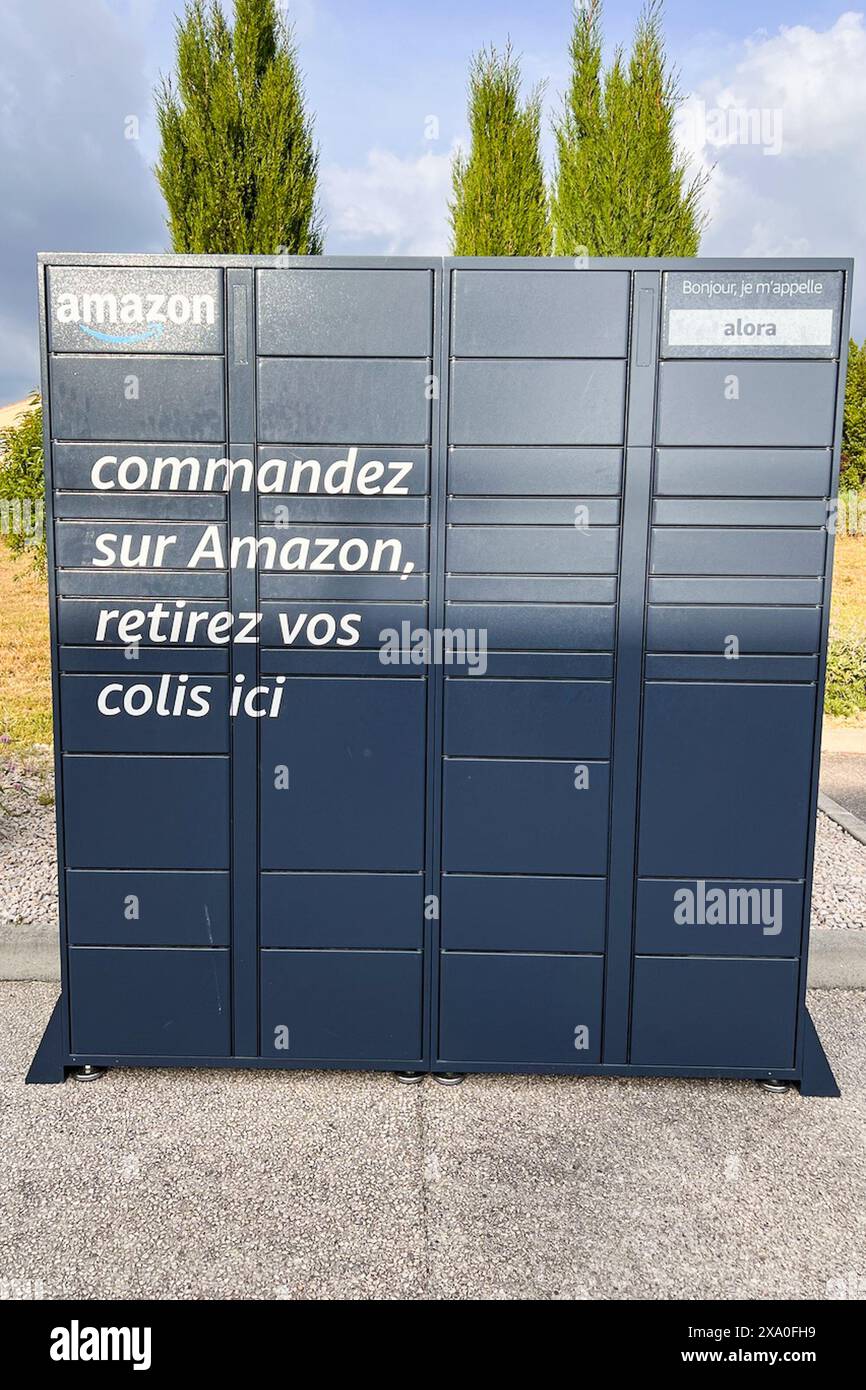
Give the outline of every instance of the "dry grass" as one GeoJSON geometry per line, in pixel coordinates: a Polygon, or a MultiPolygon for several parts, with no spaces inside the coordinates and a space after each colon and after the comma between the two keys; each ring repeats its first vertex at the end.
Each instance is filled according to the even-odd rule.
{"type": "Polygon", "coordinates": [[[14,558],[5,545],[0,544],[0,733],[11,737],[13,749],[22,750],[36,743],[50,743],[52,736],[49,630],[47,584],[32,572],[27,557],[14,558]]]}
{"type": "Polygon", "coordinates": [[[866,637],[866,536],[847,536],[840,534],[836,538],[831,617],[832,632],[839,635],[866,637]]]}
{"type": "Polygon", "coordinates": [[[864,680],[864,654],[866,650],[866,536],[847,536],[841,533],[836,536],[825,713],[826,725],[866,728],[866,684],[864,680]]]}
{"type": "Polygon", "coordinates": [[[0,430],[18,422],[24,414],[33,408],[33,401],[30,396],[25,399],[0,408],[0,430]]]}

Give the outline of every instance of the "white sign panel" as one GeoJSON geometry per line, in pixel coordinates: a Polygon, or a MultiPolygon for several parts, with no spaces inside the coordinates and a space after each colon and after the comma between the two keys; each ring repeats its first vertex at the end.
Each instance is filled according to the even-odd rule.
{"type": "Polygon", "coordinates": [[[745,309],[732,307],[728,309],[695,309],[673,308],[669,311],[668,341],[671,346],[738,347],[751,343],[757,346],[831,346],[833,339],[833,310],[828,308],[812,309],[745,309]]]}

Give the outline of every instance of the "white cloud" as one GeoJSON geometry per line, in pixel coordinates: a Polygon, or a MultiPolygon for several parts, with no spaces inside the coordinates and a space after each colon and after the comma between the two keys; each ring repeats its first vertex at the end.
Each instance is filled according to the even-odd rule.
{"type": "Polygon", "coordinates": [[[321,173],[328,252],[352,254],[361,244],[364,254],[418,255],[423,256],[447,254],[449,239],[447,205],[451,190],[451,163],[453,150],[446,153],[427,152],[415,158],[402,158],[388,150],[372,149],[361,167],[324,166],[321,173]]]}
{"type": "Polygon", "coordinates": [[[849,12],[842,15],[831,28],[822,32],[801,25],[783,29],[773,38],[747,41],[745,54],[719,104],[753,105],[755,96],[760,96],[762,105],[781,110],[783,121],[783,157],[788,157],[859,148],[862,144],[866,102],[866,34],[863,14],[849,12]]]}
{"type": "MultiPolygon", "coordinates": [[[[704,200],[710,221],[701,244],[704,255],[858,255],[866,237],[866,25],[862,14],[845,13],[825,31],[799,25],[745,40],[738,53],[725,52],[725,67],[690,93],[683,110],[680,135],[694,166],[712,173],[704,200]]],[[[866,333],[866,286],[855,277],[854,331],[861,339],[866,333]]]]}

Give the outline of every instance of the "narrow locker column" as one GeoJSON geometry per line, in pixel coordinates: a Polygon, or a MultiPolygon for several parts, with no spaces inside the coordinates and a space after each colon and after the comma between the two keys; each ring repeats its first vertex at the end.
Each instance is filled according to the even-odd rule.
{"type": "Polygon", "coordinates": [[[446,668],[444,686],[441,950],[438,1055],[442,1069],[461,1070],[480,1064],[577,1064],[600,1059],[608,831],[613,657],[619,553],[630,276],[624,271],[583,271],[552,264],[546,269],[451,269],[445,617],[447,629],[466,633],[466,649],[479,658],[446,668]]]}
{"type": "Polygon", "coordinates": [[[631,1059],[639,1064],[794,1067],[805,896],[814,813],[813,760],[840,338],[843,275],[837,271],[816,275],[766,268],[746,274],[666,273],[648,598],[631,1059]]]}
{"type": "Polygon", "coordinates": [[[51,501],[59,707],[62,713],[58,790],[63,809],[60,886],[66,938],[64,973],[70,1051],[74,1058],[221,1056],[230,1051],[229,929],[230,911],[228,661],[224,650],[207,645],[200,633],[190,644],[171,625],[193,601],[210,617],[227,611],[227,568],[214,560],[190,567],[210,527],[223,545],[226,537],[226,496],[203,486],[208,459],[225,453],[223,273],[220,269],[105,265],[51,265],[45,273],[51,501]],[[211,688],[207,711],[202,713],[192,693],[198,684],[211,688]],[[189,713],[171,717],[176,701],[189,713]]]}
{"type": "MultiPolygon", "coordinates": [[[[258,825],[251,809],[256,805],[258,790],[258,720],[244,710],[231,718],[232,989],[233,1053],[238,1056],[255,1057],[258,1051],[258,943],[257,897],[258,875],[258,825]]],[[[228,483],[228,526],[230,547],[243,546],[256,534],[256,493],[252,476],[255,453],[256,410],[255,397],[255,346],[254,271],[249,267],[229,267],[225,274],[226,312],[228,451],[234,465],[228,483]]],[[[230,608],[235,631],[242,636],[251,614],[258,612],[257,574],[255,564],[233,563],[230,572],[230,608]]],[[[233,696],[256,688],[260,680],[259,644],[232,641],[230,669],[233,696]]]]}
{"type": "Polygon", "coordinates": [[[263,719],[260,732],[261,1055],[280,1061],[358,1062],[411,1070],[424,1066],[423,1024],[427,666],[412,658],[412,633],[428,626],[434,274],[430,262],[404,262],[401,269],[294,267],[257,271],[258,352],[259,572],[264,684],[280,695],[279,717],[263,719]]]}

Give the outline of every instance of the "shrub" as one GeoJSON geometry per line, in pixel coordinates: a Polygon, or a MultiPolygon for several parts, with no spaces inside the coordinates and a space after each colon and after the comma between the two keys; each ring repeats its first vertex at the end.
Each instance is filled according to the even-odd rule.
{"type": "Polygon", "coordinates": [[[17,422],[0,431],[0,535],[13,554],[30,554],[35,569],[44,575],[46,568],[46,556],[44,515],[43,428],[41,400],[34,392],[31,407],[17,422]]]}
{"type": "Polygon", "coordinates": [[[850,717],[866,710],[866,637],[846,635],[842,636],[831,636],[829,644],[827,670],[825,705],[828,713],[840,717],[850,717]]]}

